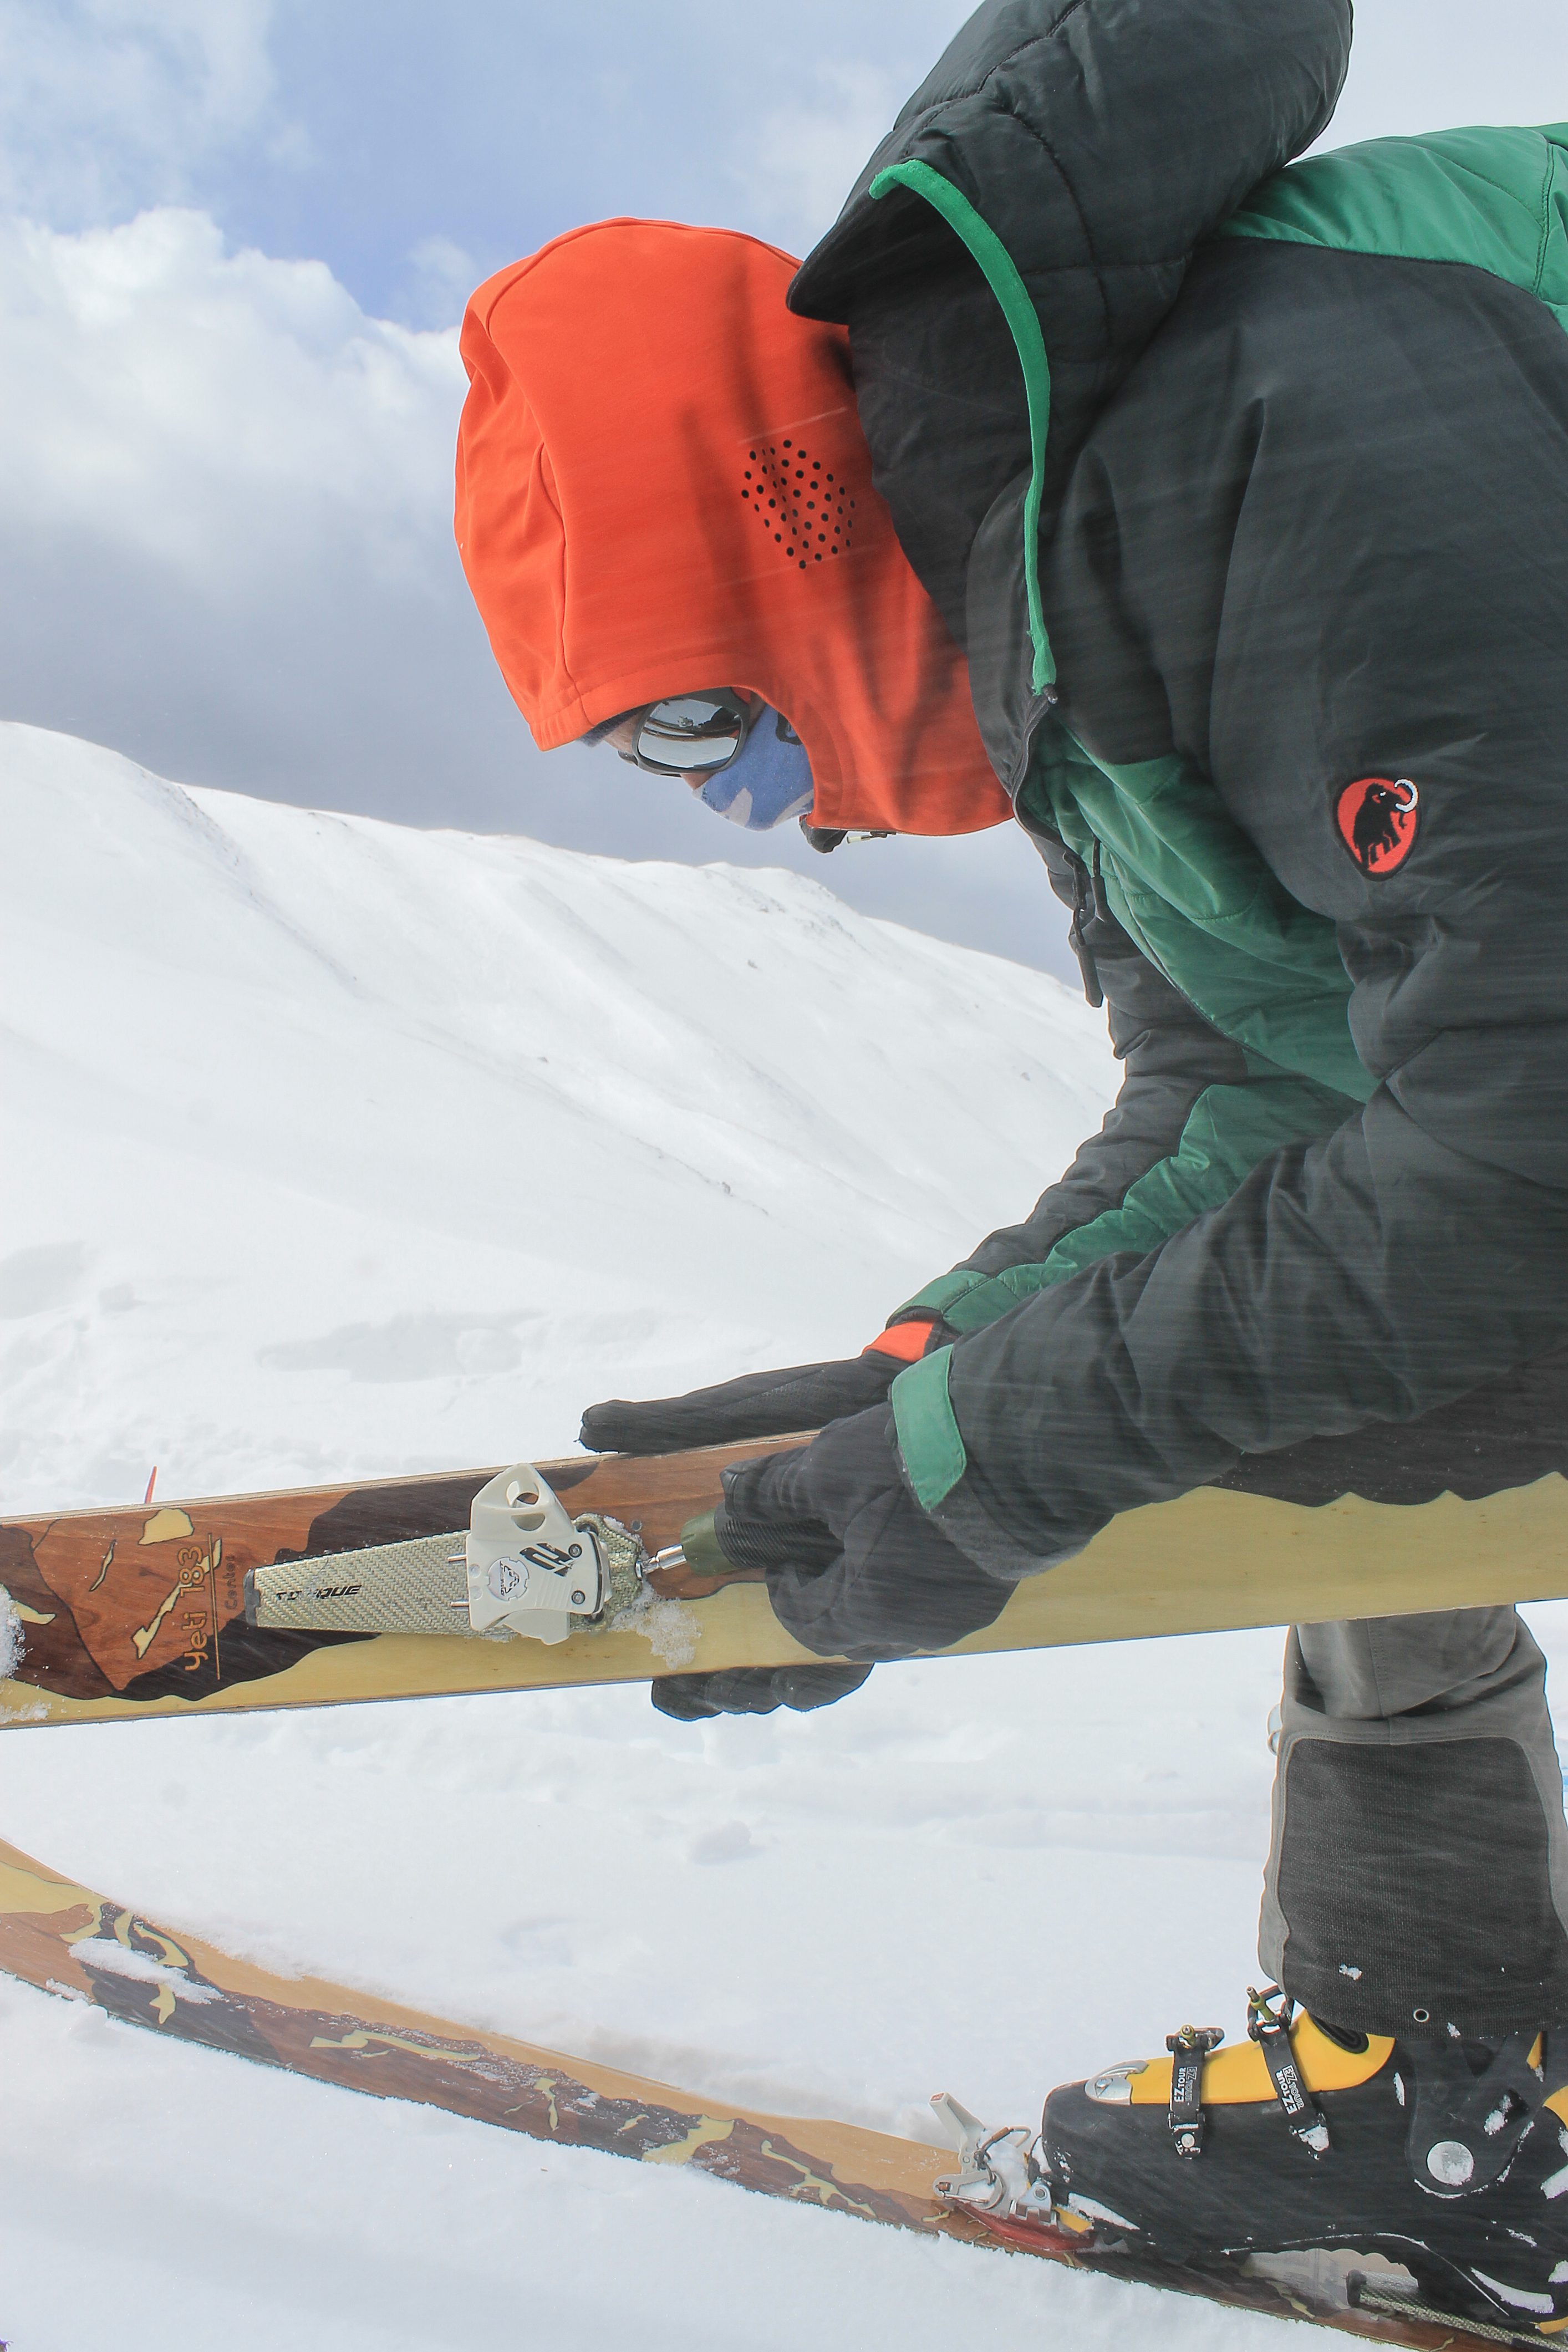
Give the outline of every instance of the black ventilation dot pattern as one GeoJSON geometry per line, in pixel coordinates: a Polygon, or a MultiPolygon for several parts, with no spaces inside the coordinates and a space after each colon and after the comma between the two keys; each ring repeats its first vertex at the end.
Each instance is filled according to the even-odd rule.
{"type": "Polygon", "coordinates": [[[790,436],[773,444],[759,444],[748,452],[741,495],[783,556],[803,571],[847,551],[855,522],[856,499],[821,457],[814,457],[805,445],[790,436]]]}

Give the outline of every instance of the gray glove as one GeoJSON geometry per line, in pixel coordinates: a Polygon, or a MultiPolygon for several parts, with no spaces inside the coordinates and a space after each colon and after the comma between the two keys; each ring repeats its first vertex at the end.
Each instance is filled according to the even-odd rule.
{"type": "Polygon", "coordinates": [[[999,1617],[1014,1588],[983,1571],[924,1514],[905,1487],[898,1467],[892,1410],[883,1406],[838,1422],[817,1435],[809,1446],[734,1465],[721,1474],[724,1497],[714,1517],[717,1549],[737,1569],[764,1571],[773,1612],[799,1643],[826,1658],[893,1658],[945,1647],[999,1617]]]}
{"type": "Polygon", "coordinates": [[[782,1706],[801,1713],[831,1704],[863,1685],[872,1667],[833,1663],[811,1665],[802,1664],[773,1669],[740,1669],[660,1677],[652,1684],[652,1703],[658,1711],[682,1721],[698,1721],[726,1714],[768,1715],[782,1706]]]}

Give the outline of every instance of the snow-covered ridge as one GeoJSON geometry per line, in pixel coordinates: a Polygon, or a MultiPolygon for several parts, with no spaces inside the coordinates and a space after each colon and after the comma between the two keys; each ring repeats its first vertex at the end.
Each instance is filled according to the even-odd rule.
{"type": "Polygon", "coordinates": [[[1,727],[3,1084],[8,1130],[0,1239],[0,1494],[7,1509],[138,1496],[155,1460],[163,1491],[203,1491],[568,1449],[582,1404],[603,1393],[656,1393],[746,1369],[858,1349],[903,1295],[1029,1203],[1100,1117],[1114,1077],[1100,1020],[1051,978],[859,916],[799,877],[594,858],[516,839],[423,832],[169,784],[108,751],[19,725],[1,727]]]}

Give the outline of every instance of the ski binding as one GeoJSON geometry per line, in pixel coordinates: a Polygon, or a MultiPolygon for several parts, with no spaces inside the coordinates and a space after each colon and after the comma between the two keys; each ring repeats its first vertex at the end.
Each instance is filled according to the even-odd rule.
{"type": "Polygon", "coordinates": [[[521,1633],[552,1644],[567,1637],[574,1614],[590,1618],[599,1613],[609,1587],[607,1569],[591,1519],[576,1527],[545,1481],[528,1465],[500,1472],[474,1499],[464,1552],[469,1626],[474,1633],[521,1633]]]}
{"type": "Polygon", "coordinates": [[[953,2210],[969,2214],[1004,2242],[1054,2253],[1081,2250],[1093,2229],[1089,2218],[1058,2209],[1050,2179],[1040,2172],[1034,2158],[1034,2138],[1026,2126],[991,2130],[947,2093],[933,2095],[931,2104],[958,2145],[959,2172],[937,2178],[931,2185],[935,2197],[953,2210]]]}
{"type": "Polygon", "coordinates": [[[246,1620],[260,1629],[456,1635],[499,1639],[521,1635],[552,1644],[563,1641],[574,1628],[601,1618],[613,1600],[624,1605],[638,1593],[647,1559],[636,1533],[598,1514],[574,1520],[533,1466],[519,1463],[492,1477],[473,1500],[468,1529],[252,1569],[245,1577],[246,1620]]]}

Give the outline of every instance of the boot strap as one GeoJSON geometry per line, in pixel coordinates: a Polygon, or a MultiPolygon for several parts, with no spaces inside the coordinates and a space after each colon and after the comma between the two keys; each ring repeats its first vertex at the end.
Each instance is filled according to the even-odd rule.
{"type": "Polygon", "coordinates": [[[1303,2082],[1289,2035],[1295,2003],[1278,1986],[1247,1990],[1247,2035],[1258,2045],[1289,2130],[1315,2158],[1328,2152],[1331,2143],[1326,2119],[1303,2082]]]}
{"type": "Polygon", "coordinates": [[[1185,2026],[1165,2039],[1173,2062],[1168,2125],[1176,2155],[1190,2159],[1200,2155],[1205,2133],[1205,2119],[1200,2093],[1202,2068],[1207,2054],[1224,2040],[1223,2029],[1185,2026]]]}

